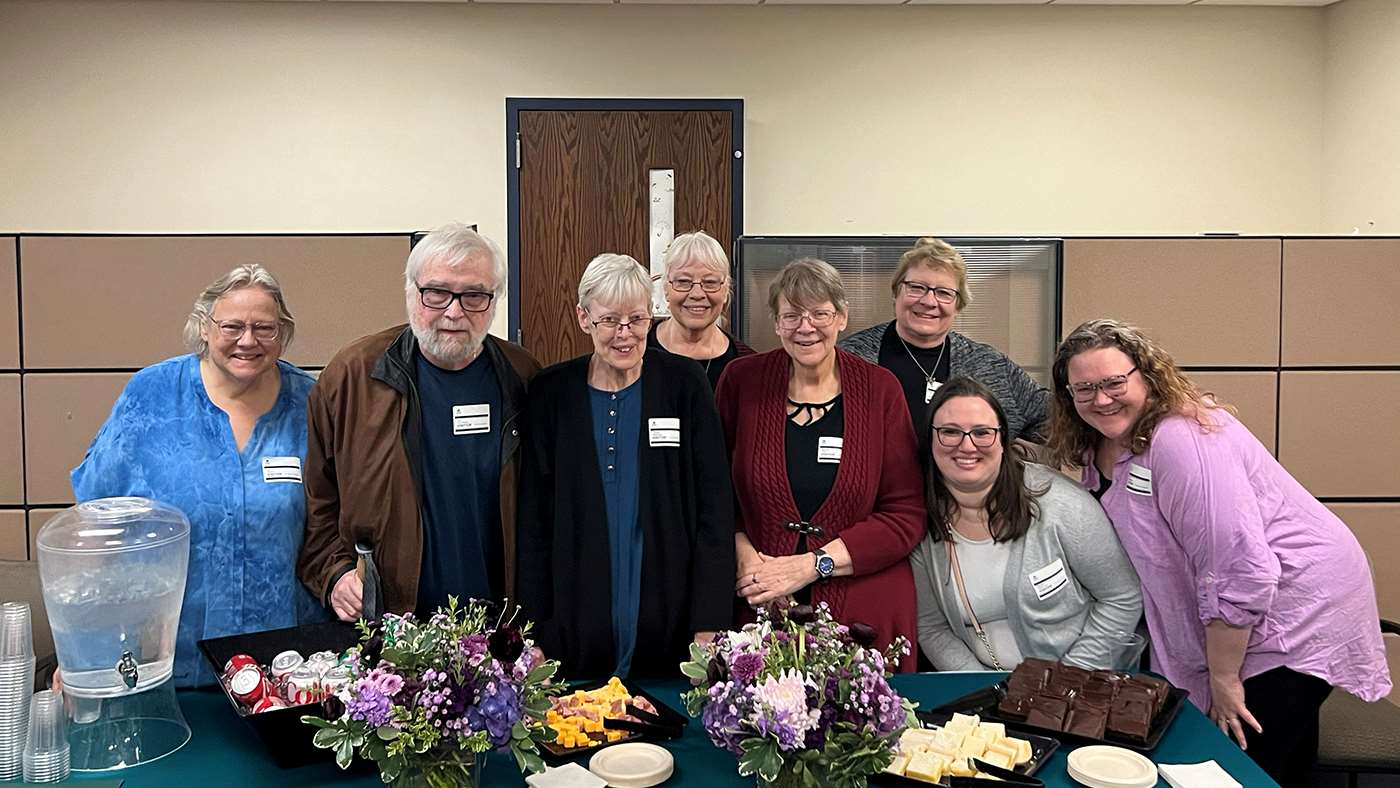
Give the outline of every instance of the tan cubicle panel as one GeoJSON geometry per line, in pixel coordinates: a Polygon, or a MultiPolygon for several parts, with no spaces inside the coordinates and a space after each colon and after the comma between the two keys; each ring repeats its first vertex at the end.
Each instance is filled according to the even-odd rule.
{"type": "Polygon", "coordinates": [[[1285,370],[1280,376],[1279,460],[1313,495],[1321,497],[1400,497],[1400,464],[1396,460],[1396,447],[1400,445],[1400,420],[1397,416],[1397,405],[1400,401],[1400,371],[1371,372],[1353,371],[1314,372],[1285,370]]]}
{"type": "Polygon", "coordinates": [[[138,368],[183,352],[181,332],[195,298],[208,285],[240,263],[259,262],[278,278],[297,324],[295,339],[284,358],[299,365],[323,366],[336,350],[358,337],[405,320],[402,270],[410,247],[407,234],[383,236],[46,237],[22,238],[25,369],[138,368]]]}
{"type": "Polygon", "coordinates": [[[69,480],[69,472],[82,460],[91,441],[110,413],[113,404],[131,375],[127,373],[29,373],[24,376],[27,486],[27,502],[31,505],[71,503],[74,497],[69,480]]]}
{"type": "Polygon", "coordinates": [[[0,236],[0,369],[16,369],[20,368],[19,345],[19,322],[17,272],[15,250],[15,238],[11,236],[0,236]]]}
{"type": "Polygon", "coordinates": [[[1189,372],[1190,376],[1204,392],[1213,393],[1218,399],[1237,408],[1239,419],[1270,452],[1277,454],[1276,435],[1277,391],[1278,373],[1273,371],[1250,371],[1232,372],[1213,371],[1209,372],[1189,372]]]}
{"type": "Polygon", "coordinates": [[[27,560],[28,541],[26,533],[26,519],[25,512],[20,509],[0,510],[0,560],[8,560],[21,561],[27,560]]]}
{"type": "Polygon", "coordinates": [[[21,391],[20,376],[16,374],[2,374],[0,378],[0,504],[20,504],[24,502],[24,493],[21,391]]]}
{"type": "Polygon", "coordinates": [[[28,547],[31,560],[38,560],[37,538],[42,527],[53,517],[68,507],[51,507],[30,509],[27,516],[28,538],[29,542],[28,547]]]}
{"type": "Polygon", "coordinates": [[[1279,363],[1280,239],[1082,239],[1063,242],[1062,326],[1066,335],[1087,318],[1113,318],[1137,324],[1167,348],[1178,364],[1190,366],[1275,366],[1279,363]]]}
{"type": "Polygon", "coordinates": [[[1383,618],[1400,621],[1400,574],[1392,569],[1395,557],[1400,554],[1400,503],[1332,503],[1327,506],[1350,527],[1370,559],[1375,580],[1380,613],[1383,618]]]}
{"type": "Polygon", "coordinates": [[[1283,240],[1282,357],[1283,365],[1310,366],[1400,365],[1400,318],[1397,314],[1397,298],[1400,294],[1400,239],[1283,240]]]}

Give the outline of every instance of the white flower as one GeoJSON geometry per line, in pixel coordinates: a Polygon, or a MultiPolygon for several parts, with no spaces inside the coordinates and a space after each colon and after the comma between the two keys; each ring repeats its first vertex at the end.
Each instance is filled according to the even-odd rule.
{"type": "Polygon", "coordinates": [[[799,737],[816,727],[821,713],[808,707],[807,700],[808,681],[797,671],[790,669],[775,677],[770,675],[762,684],[755,686],[752,692],[760,715],[791,726],[799,737]]]}

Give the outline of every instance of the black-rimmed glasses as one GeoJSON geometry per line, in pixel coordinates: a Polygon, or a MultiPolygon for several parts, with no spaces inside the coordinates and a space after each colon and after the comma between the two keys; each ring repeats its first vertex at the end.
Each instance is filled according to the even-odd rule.
{"type": "Polygon", "coordinates": [[[936,301],[945,305],[955,303],[959,291],[944,287],[932,287],[919,283],[905,280],[900,283],[905,289],[906,294],[910,299],[915,301],[922,300],[928,293],[932,292],[936,301]]]}
{"type": "Polygon", "coordinates": [[[971,430],[964,430],[951,426],[935,426],[933,430],[940,444],[948,448],[955,448],[960,446],[965,436],[970,438],[974,446],[980,448],[986,448],[993,445],[1001,432],[1001,428],[991,427],[976,427],[971,430]]]}
{"type": "Polygon", "coordinates": [[[1069,384],[1065,385],[1075,401],[1081,403],[1088,403],[1096,399],[1098,391],[1102,391],[1111,398],[1117,398],[1125,394],[1128,379],[1134,372],[1138,371],[1138,367],[1134,366],[1124,374],[1107,377],[1095,383],[1086,382],[1069,384]]]}
{"type": "Polygon", "coordinates": [[[265,342],[277,339],[280,328],[278,323],[268,323],[260,322],[248,324],[241,321],[216,321],[211,318],[211,322],[217,327],[222,337],[228,340],[240,340],[245,333],[250,330],[255,340],[265,342]]]}
{"type": "Polygon", "coordinates": [[[596,329],[601,329],[609,333],[614,333],[629,326],[634,334],[646,334],[653,320],[652,316],[635,316],[626,321],[614,316],[606,316],[598,320],[590,321],[596,329]]]}
{"type": "Polygon", "coordinates": [[[418,286],[422,305],[430,309],[441,311],[448,309],[455,299],[464,311],[478,313],[488,311],[495,296],[493,292],[473,291],[456,292],[444,289],[418,286]]]}
{"type": "Polygon", "coordinates": [[[692,290],[694,286],[699,285],[704,293],[715,293],[720,291],[726,284],[726,280],[722,279],[712,279],[694,280],[686,278],[679,278],[668,281],[671,288],[677,292],[684,293],[688,293],[692,290]]]}

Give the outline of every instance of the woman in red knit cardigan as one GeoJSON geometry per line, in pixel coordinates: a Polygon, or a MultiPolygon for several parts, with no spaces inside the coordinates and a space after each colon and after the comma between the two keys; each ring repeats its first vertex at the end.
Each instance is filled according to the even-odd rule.
{"type": "MultiPolygon", "coordinates": [[[[881,649],[902,634],[912,645],[917,635],[914,583],[907,557],[924,534],[926,513],[915,440],[900,384],[890,372],[834,347],[847,322],[847,301],[839,273],[824,261],[807,258],[788,264],[770,287],[768,304],[782,349],[733,360],[722,376],[716,394],[730,452],[736,497],[737,594],[751,607],[789,597],[812,604],[827,603],[838,621],[873,626],[881,649]]],[[[916,664],[911,652],[896,668],[909,672],[916,664]]]]}

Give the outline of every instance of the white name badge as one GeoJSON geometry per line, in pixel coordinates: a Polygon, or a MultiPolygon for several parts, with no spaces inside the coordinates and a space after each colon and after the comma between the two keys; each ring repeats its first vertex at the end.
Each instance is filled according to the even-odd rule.
{"type": "Polygon", "coordinates": [[[648,418],[648,428],[649,446],[654,447],[680,447],[680,422],[679,418],[669,417],[671,418],[648,418]]]}
{"type": "Polygon", "coordinates": [[[1129,475],[1125,486],[1129,493],[1145,496],[1152,496],[1152,474],[1151,470],[1138,465],[1129,463],[1129,475]]]}
{"type": "Polygon", "coordinates": [[[817,463],[839,464],[842,456],[843,437],[820,436],[818,444],[817,457],[817,463]]]}
{"type": "Polygon", "coordinates": [[[490,403],[458,405],[452,407],[453,436],[473,434],[481,434],[490,432],[490,403]]]}
{"type": "Polygon", "coordinates": [[[265,483],[303,483],[301,461],[299,457],[291,456],[289,457],[263,457],[262,462],[262,470],[265,483]]]}
{"type": "Polygon", "coordinates": [[[1069,583],[1062,559],[1056,559],[1048,565],[1030,573],[1029,577],[1039,600],[1044,600],[1062,590],[1069,583]]]}

